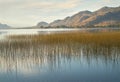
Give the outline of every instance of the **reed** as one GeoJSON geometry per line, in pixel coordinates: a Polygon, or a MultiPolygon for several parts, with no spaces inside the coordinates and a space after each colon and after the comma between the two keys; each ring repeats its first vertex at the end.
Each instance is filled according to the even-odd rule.
{"type": "Polygon", "coordinates": [[[48,44],[73,44],[77,43],[84,44],[92,44],[104,46],[120,46],[120,32],[99,32],[95,33],[89,32],[66,32],[62,33],[62,32],[60,33],[45,34],[33,35],[16,35],[8,36],[9,39],[14,41],[14,43],[18,43],[22,44],[30,42],[34,44],[45,44],[43,43],[48,44]]]}
{"type": "Polygon", "coordinates": [[[50,60],[49,62],[52,61],[54,61],[55,58],[60,57],[64,57],[68,59],[71,59],[72,55],[73,56],[77,58],[82,56],[80,55],[83,54],[84,54],[88,61],[90,57],[91,59],[91,56],[95,57],[97,60],[99,57],[103,57],[105,62],[106,61],[114,60],[118,61],[120,57],[120,37],[120,32],[99,32],[95,33],[87,32],[66,32],[62,33],[56,33],[48,34],[30,35],[10,35],[6,37],[9,39],[2,41],[0,41],[0,57],[6,58],[13,57],[13,60],[19,58],[24,59],[26,56],[26,61],[28,57],[29,58],[33,58],[33,60],[37,60],[38,57],[41,60],[45,58],[42,58],[48,56],[50,60]],[[82,53],[81,52],[82,50],[82,53]]]}

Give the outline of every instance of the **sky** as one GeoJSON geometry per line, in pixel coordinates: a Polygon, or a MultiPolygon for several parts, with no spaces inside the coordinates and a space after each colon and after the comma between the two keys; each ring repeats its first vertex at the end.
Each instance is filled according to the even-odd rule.
{"type": "Polygon", "coordinates": [[[55,20],[59,19],[63,19],[68,16],[72,16],[72,15],[81,11],[86,10],[94,11],[102,7],[106,6],[111,7],[115,7],[120,6],[120,0],[0,0],[0,23],[7,24],[13,27],[22,27],[33,26],[37,24],[39,22],[44,21],[49,23],[55,20]]]}

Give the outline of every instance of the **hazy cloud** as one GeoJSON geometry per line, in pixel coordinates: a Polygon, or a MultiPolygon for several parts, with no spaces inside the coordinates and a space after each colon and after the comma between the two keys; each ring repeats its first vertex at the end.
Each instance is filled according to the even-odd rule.
{"type": "Polygon", "coordinates": [[[27,2],[19,6],[20,7],[24,9],[24,8],[27,9],[57,9],[55,10],[60,9],[68,9],[76,7],[80,2],[82,0],[66,0],[68,1],[59,2],[55,1],[51,2],[46,1],[36,2],[28,2],[27,4],[27,2]]]}

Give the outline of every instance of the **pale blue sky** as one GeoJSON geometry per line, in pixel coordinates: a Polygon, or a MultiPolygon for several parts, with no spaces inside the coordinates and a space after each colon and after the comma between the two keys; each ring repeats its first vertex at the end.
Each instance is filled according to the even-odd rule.
{"type": "Polygon", "coordinates": [[[80,11],[87,10],[94,11],[104,6],[106,6],[115,7],[120,6],[120,0],[0,0],[0,21],[1,23],[5,23],[9,25],[14,27],[31,26],[35,25],[39,22],[42,21],[51,22],[57,19],[63,19],[65,17],[70,16],[80,11]]]}

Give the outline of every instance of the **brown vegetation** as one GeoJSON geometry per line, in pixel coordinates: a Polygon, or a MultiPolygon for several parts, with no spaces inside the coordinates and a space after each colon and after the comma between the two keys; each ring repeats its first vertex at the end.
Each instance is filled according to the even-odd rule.
{"type": "Polygon", "coordinates": [[[95,45],[107,46],[111,45],[109,46],[120,46],[120,32],[99,32],[95,33],[87,32],[68,32],[64,33],[47,34],[31,35],[19,35],[7,36],[11,39],[9,40],[14,40],[12,41],[22,43],[33,42],[35,45],[36,43],[39,44],[37,43],[41,44],[45,43],[46,44],[74,44],[78,43],[83,44],[94,44],[92,45],[96,44],[95,45]]]}

